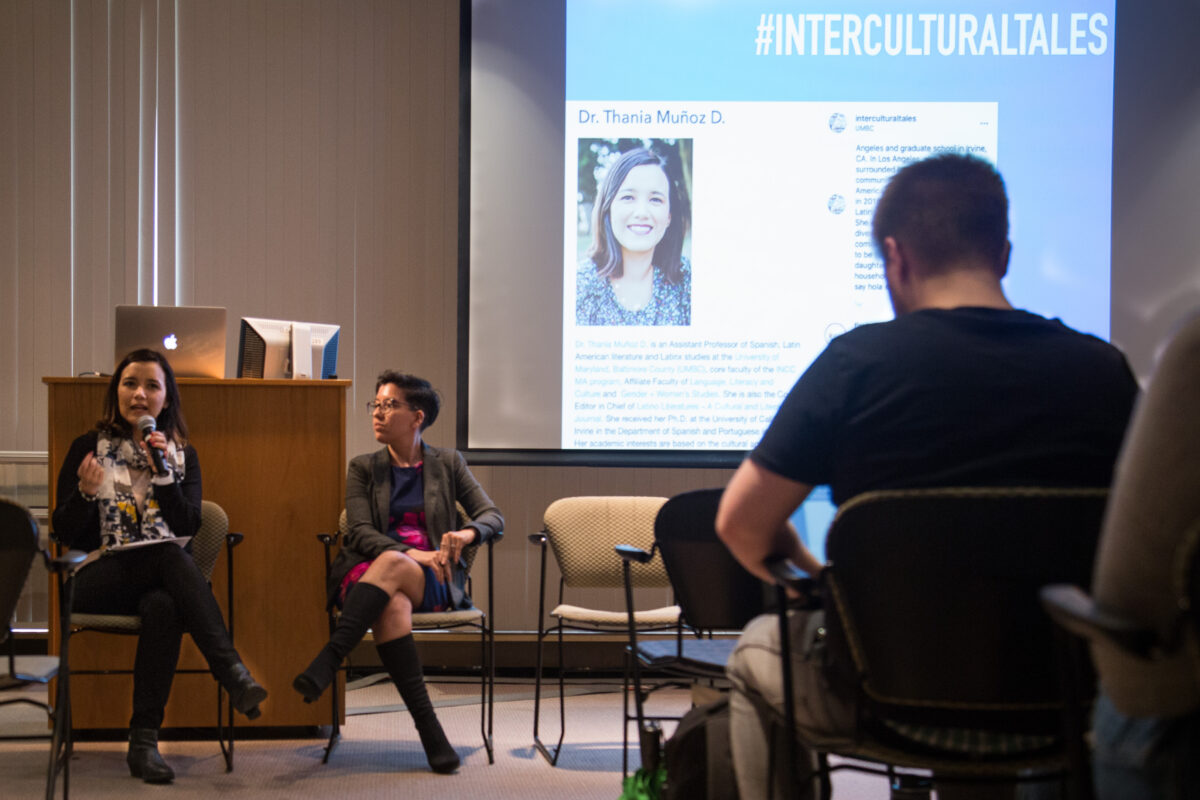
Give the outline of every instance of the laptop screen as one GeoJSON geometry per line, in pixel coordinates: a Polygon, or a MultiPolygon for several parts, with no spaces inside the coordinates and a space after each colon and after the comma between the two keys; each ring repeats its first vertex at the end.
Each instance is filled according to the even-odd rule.
{"type": "Polygon", "coordinates": [[[142,348],[157,350],[166,357],[177,377],[225,378],[226,353],[226,309],[222,307],[117,305],[115,311],[115,335],[114,364],[118,363],[131,351],[142,348]]]}

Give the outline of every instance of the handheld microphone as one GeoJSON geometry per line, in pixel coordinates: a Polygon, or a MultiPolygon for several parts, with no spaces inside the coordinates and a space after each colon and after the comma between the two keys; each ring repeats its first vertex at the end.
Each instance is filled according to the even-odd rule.
{"type": "Polygon", "coordinates": [[[147,441],[148,449],[157,475],[165,475],[167,472],[162,453],[159,449],[148,445],[148,438],[156,429],[156,423],[154,417],[149,415],[145,415],[138,419],[137,426],[140,436],[143,441],[147,441]]]}

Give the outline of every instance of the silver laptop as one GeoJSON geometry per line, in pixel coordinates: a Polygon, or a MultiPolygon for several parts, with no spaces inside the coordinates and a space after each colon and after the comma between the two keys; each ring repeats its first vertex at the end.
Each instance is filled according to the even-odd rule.
{"type": "Polygon", "coordinates": [[[177,377],[225,378],[226,312],[225,307],[117,305],[115,311],[115,346],[114,365],[135,349],[146,348],[157,350],[166,357],[177,377]]]}

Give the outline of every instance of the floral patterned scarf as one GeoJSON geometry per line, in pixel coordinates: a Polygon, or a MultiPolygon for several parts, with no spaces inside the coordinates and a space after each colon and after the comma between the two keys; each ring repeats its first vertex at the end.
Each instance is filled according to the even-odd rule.
{"type": "MultiPolygon", "coordinates": [[[[146,540],[175,538],[174,534],[167,525],[150,488],[151,467],[145,454],[135,442],[127,438],[114,438],[102,432],[97,441],[96,458],[104,468],[104,479],[97,494],[100,513],[101,542],[103,548],[146,540]]],[[[181,480],[184,472],[184,453],[170,440],[164,460],[175,481],[181,480]]]]}

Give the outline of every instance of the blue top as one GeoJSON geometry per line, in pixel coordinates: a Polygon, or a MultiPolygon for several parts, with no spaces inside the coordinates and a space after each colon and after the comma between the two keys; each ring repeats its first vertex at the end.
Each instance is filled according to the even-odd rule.
{"type": "Polygon", "coordinates": [[[392,466],[392,488],[387,533],[398,541],[416,549],[429,551],[433,549],[428,535],[424,509],[424,497],[423,462],[411,467],[392,466]]]}

